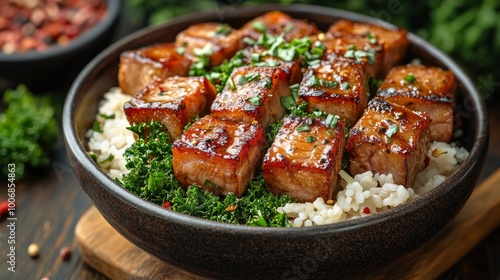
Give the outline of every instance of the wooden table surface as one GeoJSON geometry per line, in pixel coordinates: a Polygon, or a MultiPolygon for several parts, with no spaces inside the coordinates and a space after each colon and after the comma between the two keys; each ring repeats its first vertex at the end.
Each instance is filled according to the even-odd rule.
{"type": "MultiPolygon", "coordinates": [[[[63,142],[62,136],[56,144],[52,164],[48,169],[31,173],[24,180],[16,182],[16,215],[17,219],[15,231],[16,253],[16,269],[14,273],[7,270],[7,250],[10,245],[6,242],[9,234],[7,226],[8,222],[5,218],[0,221],[0,279],[41,279],[46,276],[52,279],[106,279],[104,276],[84,263],[76,247],[74,236],[75,226],[81,216],[92,204],[81,188],[68,161],[63,142]],[[41,247],[39,257],[35,259],[30,258],[27,251],[28,246],[34,242],[38,243],[41,247]],[[58,252],[65,246],[70,246],[72,250],[71,259],[62,262],[58,252]]],[[[467,255],[442,275],[439,279],[500,279],[500,228],[497,228],[467,255]]],[[[495,102],[489,102],[488,108],[491,127],[489,150],[481,179],[483,180],[500,166],[500,129],[497,125],[500,121],[500,101],[498,97],[495,102]]],[[[0,200],[7,200],[7,183],[5,179],[0,184],[0,200]]]]}

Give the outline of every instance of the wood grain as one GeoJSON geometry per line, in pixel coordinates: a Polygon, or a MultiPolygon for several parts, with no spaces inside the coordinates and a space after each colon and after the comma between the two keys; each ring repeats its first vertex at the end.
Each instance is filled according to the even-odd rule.
{"type": "MultiPolygon", "coordinates": [[[[384,268],[375,275],[371,275],[369,279],[435,279],[449,268],[479,243],[500,224],[500,188],[496,187],[500,184],[500,168],[473,191],[470,199],[455,219],[439,232],[437,236],[413,253],[384,268]]],[[[75,234],[80,252],[85,262],[111,279],[201,279],[201,278],[183,273],[153,257],[136,247],[120,235],[105,221],[96,208],[91,207],[81,218],[76,227],[75,234]]]]}

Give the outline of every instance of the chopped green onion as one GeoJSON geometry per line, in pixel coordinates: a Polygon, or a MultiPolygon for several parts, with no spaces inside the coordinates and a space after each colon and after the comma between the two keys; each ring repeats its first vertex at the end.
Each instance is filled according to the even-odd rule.
{"type": "Polygon", "coordinates": [[[229,34],[230,32],[231,34],[232,29],[229,25],[225,24],[221,24],[215,31],[216,36],[217,35],[221,35],[224,36],[229,34]]]}
{"type": "Polygon", "coordinates": [[[312,143],[318,140],[314,137],[315,136],[309,135],[306,137],[306,141],[310,143],[312,143]]]}
{"type": "Polygon", "coordinates": [[[411,73],[407,74],[404,78],[404,80],[407,84],[411,84],[415,82],[416,82],[416,78],[413,73],[411,73]]]}
{"type": "Polygon", "coordinates": [[[326,87],[335,88],[337,87],[337,82],[333,81],[329,81],[322,79],[320,79],[320,81],[321,85],[326,87]]]}
{"type": "Polygon", "coordinates": [[[236,83],[236,84],[240,86],[245,84],[246,82],[247,84],[247,80],[245,76],[240,76],[242,75],[238,76],[236,83]]]}
{"type": "Polygon", "coordinates": [[[337,115],[328,114],[327,119],[326,117],[326,122],[327,126],[331,127],[332,128],[336,128],[337,124],[340,119],[341,118],[337,115]]]}
{"type": "Polygon", "coordinates": [[[313,86],[318,86],[319,84],[319,79],[314,75],[310,77],[308,81],[308,86],[315,87],[313,86]]]}
{"type": "Polygon", "coordinates": [[[350,86],[348,82],[345,82],[341,84],[340,87],[341,90],[346,90],[350,88],[350,86]]]}
{"type": "Polygon", "coordinates": [[[193,51],[196,56],[208,56],[213,55],[213,50],[211,46],[211,45],[208,44],[204,46],[206,47],[200,48],[194,48],[193,51]]]}
{"type": "Polygon", "coordinates": [[[339,174],[341,178],[345,180],[348,184],[351,184],[355,182],[354,178],[349,175],[346,171],[342,170],[340,170],[338,174],[339,174]]]}
{"type": "Polygon", "coordinates": [[[227,82],[231,90],[235,90],[236,88],[236,87],[233,80],[231,79],[233,78],[228,78],[227,82]]]}
{"type": "Polygon", "coordinates": [[[252,105],[257,106],[262,106],[263,104],[261,98],[261,96],[253,96],[255,97],[247,98],[246,101],[248,102],[252,105]]]}
{"type": "Polygon", "coordinates": [[[259,21],[255,21],[252,25],[253,29],[261,33],[264,33],[265,32],[267,28],[266,26],[263,22],[259,21]]]}
{"type": "Polygon", "coordinates": [[[264,84],[267,89],[271,89],[272,87],[272,82],[271,78],[267,77],[263,79],[265,84],[264,84]]]}
{"type": "Polygon", "coordinates": [[[261,59],[261,54],[257,53],[253,53],[250,55],[251,61],[255,62],[259,62],[261,59]]]}
{"type": "Polygon", "coordinates": [[[115,119],[115,114],[108,114],[110,115],[103,114],[99,114],[99,116],[105,119],[115,119]]]}
{"type": "Polygon", "coordinates": [[[182,55],[185,53],[186,49],[185,47],[177,47],[175,50],[177,54],[182,55]]]}
{"type": "Polygon", "coordinates": [[[306,132],[310,131],[310,129],[309,125],[308,125],[304,123],[300,124],[299,126],[297,126],[296,130],[299,132],[306,132]]]}
{"type": "Polygon", "coordinates": [[[249,37],[245,37],[244,39],[243,37],[243,42],[248,45],[254,45],[258,43],[253,39],[249,37]]]}
{"type": "Polygon", "coordinates": [[[369,40],[370,44],[375,44],[377,43],[377,39],[376,38],[372,33],[369,33],[366,35],[369,40]]]}
{"type": "Polygon", "coordinates": [[[96,120],[93,124],[92,129],[96,132],[101,133],[103,132],[101,128],[101,124],[97,121],[96,120]]]}
{"type": "Polygon", "coordinates": [[[259,78],[260,78],[260,74],[258,73],[252,73],[248,74],[244,76],[247,82],[250,82],[255,80],[259,78]]]}
{"type": "Polygon", "coordinates": [[[396,124],[391,124],[393,125],[390,125],[385,134],[387,137],[387,141],[385,142],[389,142],[391,141],[393,136],[398,132],[399,128],[400,127],[396,124]]]}

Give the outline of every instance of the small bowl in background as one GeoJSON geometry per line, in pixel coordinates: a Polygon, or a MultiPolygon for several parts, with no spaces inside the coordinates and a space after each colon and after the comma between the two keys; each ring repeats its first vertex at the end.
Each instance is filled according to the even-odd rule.
{"type": "Polygon", "coordinates": [[[105,0],[106,10],[106,15],[95,25],[88,30],[80,34],[64,46],[60,46],[54,45],[43,51],[15,52],[11,54],[7,54],[0,52],[0,89],[12,88],[21,83],[25,84],[31,89],[39,90],[56,89],[70,85],[72,81],[87,63],[96,55],[112,42],[119,18],[122,6],[122,0],[105,0]]]}

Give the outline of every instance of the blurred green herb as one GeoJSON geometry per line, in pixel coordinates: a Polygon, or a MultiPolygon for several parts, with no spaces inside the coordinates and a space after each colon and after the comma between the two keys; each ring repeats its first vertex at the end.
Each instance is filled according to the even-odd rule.
{"type": "Polygon", "coordinates": [[[15,164],[15,169],[16,179],[22,179],[28,167],[47,167],[50,163],[50,152],[59,135],[59,131],[55,117],[55,110],[48,98],[36,97],[24,85],[20,85],[14,90],[6,90],[4,94],[3,101],[7,106],[5,111],[0,114],[0,161],[1,171],[3,175],[8,175],[7,164],[15,164]]]}

